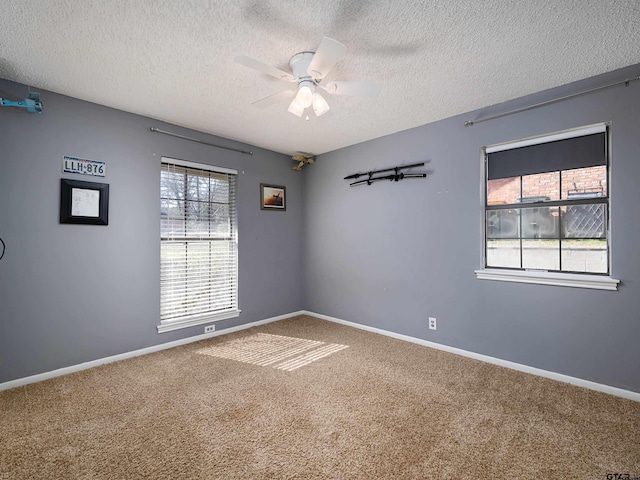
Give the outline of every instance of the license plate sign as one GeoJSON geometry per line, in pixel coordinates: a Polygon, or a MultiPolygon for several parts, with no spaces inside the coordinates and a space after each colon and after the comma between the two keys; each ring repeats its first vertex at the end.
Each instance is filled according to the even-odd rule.
{"type": "Polygon", "coordinates": [[[62,168],[63,173],[67,173],[87,175],[94,176],[105,177],[106,173],[106,163],[104,162],[92,160],[76,158],[77,157],[64,156],[62,168]]]}

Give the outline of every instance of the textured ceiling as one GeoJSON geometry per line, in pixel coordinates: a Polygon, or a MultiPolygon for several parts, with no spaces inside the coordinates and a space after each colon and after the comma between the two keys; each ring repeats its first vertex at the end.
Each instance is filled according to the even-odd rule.
{"type": "Polygon", "coordinates": [[[318,154],[620,68],[640,62],[640,0],[434,0],[426,1],[404,0],[236,0],[1,0],[0,77],[288,154],[303,152],[318,154]],[[349,47],[346,55],[332,70],[328,79],[382,82],[384,88],[378,99],[327,95],[331,113],[306,121],[287,113],[288,100],[261,110],[250,103],[291,85],[234,63],[234,56],[246,55],[287,70],[289,57],[300,51],[314,51],[325,34],[349,47]]]}

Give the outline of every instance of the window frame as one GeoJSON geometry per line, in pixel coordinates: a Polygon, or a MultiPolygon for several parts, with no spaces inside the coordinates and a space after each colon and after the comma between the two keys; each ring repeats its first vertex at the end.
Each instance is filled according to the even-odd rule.
{"type": "MultiPolygon", "coordinates": [[[[239,254],[238,247],[237,194],[232,199],[234,203],[233,208],[233,227],[229,241],[235,242],[235,253],[234,264],[235,276],[233,284],[233,290],[230,294],[231,302],[231,308],[219,311],[211,311],[168,319],[160,319],[160,323],[157,327],[158,333],[163,333],[189,327],[237,317],[242,313],[238,306],[238,258],[239,254]]],[[[161,157],[161,172],[163,164],[209,172],[234,176],[235,188],[237,193],[237,184],[238,170],[232,169],[167,157],[161,157]]],[[[159,236],[161,252],[163,242],[172,240],[163,237],[162,229],[160,228],[159,236]]],[[[205,237],[197,241],[219,241],[213,238],[209,240],[205,237]]],[[[158,186],[162,187],[162,172],[158,186]]],[[[163,215],[159,214],[159,227],[163,215]]],[[[191,241],[190,237],[185,237],[185,241],[191,241]]],[[[158,198],[162,200],[162,192],[158,198]]]]}
{"type": "MultiPolygon", "coordinates": [[[[611,277],[610,197],[611,139],[610,122],[601,123],[528,138],[481,147],[482,177],[481,197],[482,263],[483,267],[475,272],[478,279],[586,288],[610,290],[617,290],[619,281],[611,277]],[[509,207],[514,205],[488,205],[488,154],[491,153],[590,135],[605,132],[606,164],[606,196],[592,199],[582,198],[579,204],[604,204],[606,221],[605,228],[605,237],[607,244],[607,272],[584,272],[506,267],[487,267],[487,250],[488,246],[487,229],[487,213],[509,207]]],[[[559,200],[530,203],[522,202],[520,208],[534,208],[538,207],[559,208],[579,203],[566,199],[562,200],[561,189],[559,200]]],[[[558,233],[560,259],[562,255],[562,231],[558,233]]],[[[561,261],[558,267],[562,268],[561,261]]]]}

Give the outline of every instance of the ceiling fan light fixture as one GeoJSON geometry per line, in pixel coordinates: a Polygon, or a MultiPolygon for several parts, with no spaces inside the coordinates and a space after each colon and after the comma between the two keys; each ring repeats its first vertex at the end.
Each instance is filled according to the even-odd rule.
{"type": "Polygon", "coordinates": [[[313,96],[313,109],[317,117],[321,116],[328,112],[330,108],[326,100],[317,92],[313,96]]]}
{"type": "Polygon", "coordinates": [[[291,102],[288,108],[288,111],[293,114],[301,118],[305,108],[301,105],[299,103],[295,97],[291,102]]]}
{"type": "Polygon", "coordinates": [[[300,83],[300,84],[295,98],[299,105],[305,108],[309,107],[312,103],[315,90],[313,82],[308,81],[304,81],[300,83]]]}

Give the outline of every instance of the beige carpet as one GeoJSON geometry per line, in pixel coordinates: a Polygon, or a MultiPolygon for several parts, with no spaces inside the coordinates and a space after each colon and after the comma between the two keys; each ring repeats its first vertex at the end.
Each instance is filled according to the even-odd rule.
{"type": "Polygon", "coordinates": [[[640,477],[640,404],[313,318],[297,317],[0,393],[0,479],[315,479],[606,479],[609,473],[628,473],[631,478],[640,477]],[[302,364],[293,369],[277,367],[302,364]]]}

